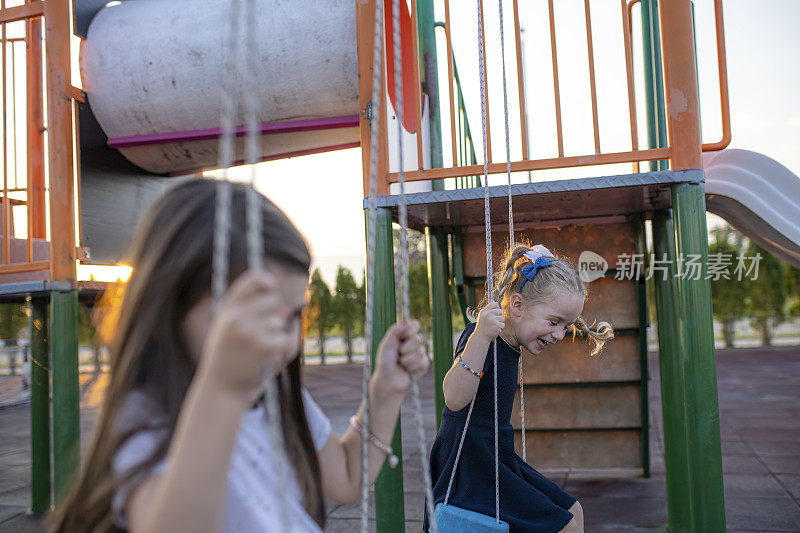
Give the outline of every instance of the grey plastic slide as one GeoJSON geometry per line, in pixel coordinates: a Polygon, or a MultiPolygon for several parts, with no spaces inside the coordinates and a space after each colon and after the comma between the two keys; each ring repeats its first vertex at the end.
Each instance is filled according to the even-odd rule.
{"type": "Polygon", "coordinates": [[[738,230],[768,251],[796,268],[800,268],[800,178],[778,162],[760,153],[738,149],[727,149],[722,151],[704,154],[703,160],[706,177],[705,187],[707,210],[722,217],[738,230]]]}

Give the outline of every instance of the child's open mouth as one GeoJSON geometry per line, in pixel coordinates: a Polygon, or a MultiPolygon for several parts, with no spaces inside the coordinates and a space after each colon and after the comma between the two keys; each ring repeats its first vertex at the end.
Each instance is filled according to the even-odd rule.
{"type": "Polygon", "coordinates": [[[542,338],[537,338],[536,340],[538,348],[540,349],[544,349],[547,345],[548,344],[541,339],[542,338]]]}

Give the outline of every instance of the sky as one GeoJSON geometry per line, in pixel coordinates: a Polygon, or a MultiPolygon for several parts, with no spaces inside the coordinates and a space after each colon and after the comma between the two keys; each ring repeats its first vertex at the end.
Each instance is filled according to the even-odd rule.
{"type": "MultiPolygon", "coordinates": [[[[730,147],[758,151],[775,159],[800,175],[800,106],[797,89],[800,84],[800,38],[795,26],[800,17],[800,3],[795,0],[724,0],[724,15],[733,139],[730,147]]],[[[334,280],[337,264],[345,264],[360,279],[364,263],[364,215],[360,148],[258,164],[257,187],[285,210],[309,241],[317,265],[330,283],[334,280]]],[[[583,6],[582,0],[560,0],[556,4],[557,41],[566,155],[594,154],[589,97],[583,6]]],[[[592,23],[602,152],[629,150],[631,145],[622,50],[619,2],[592,2],[592,23]]],[[[520,2],[520,19],[524,32],[526,91],[532,156],[553,157],[556,153],[552,80],[546,1],[520,2]]],[[[720,138],[719,99],[712,0],[695,1],[700,94],[704,143],[720,138]]],[[[461,2],[451,1],[453,47],[469,110],[472,131],[480,135],[480,116],[476,26],[477,16],[473,9],[453,9],[461,2]]],[[[497,3],[485,0],[488,88],[494,161],[504,161],[505,149],[497,3]]],[[[510,147],[513,161],[521,155],[511,1],[504,1],[507,79],[510,117],[510,147]]],[[[631,172],[629,164],[610,167],[533,173],[534,181],[631,172]]],[[[634,63],[640,64],[639,9],[634,7],[634,63]]],[[[637,96],[640,146],[646,147],[643,96],[637,96]]],[[[443,33],[439,53],[440,79],[447,79],[443,33]]],[[[448,115],[443,116],[444,147],[449,143],[448,115]]],[[[444,20],[442,1],[436,0],[436,20],[444,20]]],[[[246,179],[248,169],[233,169],[234,178],[246,179]]],[[[635,68],[637,92],[643,88],[640,68],[635,68]]],[[[490,176],[490,184],[503,184],[506,175],[490,176]]],[[[709,226],[721,224],[721,219],[710,214],[709,226]]],[[[528,180],[526,176],[514,176],[514,181],[528,180]]],[[[451,161],[447,147],[444,162],[451,161]]]]}

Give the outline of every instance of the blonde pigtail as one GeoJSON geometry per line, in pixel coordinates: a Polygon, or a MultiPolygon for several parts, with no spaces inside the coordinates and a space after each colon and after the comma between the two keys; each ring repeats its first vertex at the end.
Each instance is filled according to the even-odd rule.
{"type": "Polygon", "coordinates": [[[573,326],[573,341],[575,336],[576,331],[580,331],[585,332],[592,346],[592,350],[590,356],[598,355],[602,350],[605,343],[613,339],[615,335],[612,324],[604,321],[592,326],[588,326],[583,319],[579,317],[575,322],[573,326]]]}

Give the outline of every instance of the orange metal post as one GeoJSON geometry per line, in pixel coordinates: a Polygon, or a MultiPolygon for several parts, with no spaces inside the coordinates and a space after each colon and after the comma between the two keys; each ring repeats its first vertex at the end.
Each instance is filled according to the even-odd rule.
{"type": "Polygon", "coordinates": [[[669,146],[671,150],[672,170],[701,169],[702,165],[700,148],[701,144],[700,122],[696,67],[691,12],[689,0],[675,0],[668,2],[658,2],[662,28],[662,47],[666,96],[669,146]]]}
{"type": "Polygon", "coordinates": [[[46,232],[44,156],[43,78],[42,73],[42,22],[40,18],[27,20],[27,101],[28,187],[28,217],[29,237],[41,239],[46,238],[46,232]]]}
{"type": "Polygon", "coordinates": [[[48,133],[51,258],[51,275],[53,280],[74,284],[76,277],[76,248],[74,222],[73,121],[71,90],[70,35],[70,11],[68,2],[60,0],[47,0],[45,4],[45,25],[47,75],[48,133]]]}
{"type": "Polygon", "coordinates": [[[595,151],[596,155],[601,153],[599,133],[597,102],[597,96],[595,74],[595,69],[593,51],[593,43],[591,27],[591,18],[589,0],[584,0],[585,20],[587,41],[588,59],[591,98],[595,151]]]}
{"type": "MultiPolygon", "coordinates": [[[[6,25],[4,22],[0,31],[2,46],[2,59],[0,63],[2,70],[2,125],[3,131],[2,140],[3,144],[2,148],[3,160],[3,191],[2,206],[3,228],[3,264],[10,264],[10,230],[11,226],[10,217],[10,210],[8,192],[8,142],[7,133],[8,127],[6,114],[7,108],[7,77],[6,73],[7,69],[6,58],[6,25]]],[[[5,9],[5,0],[0,0],[0,9],[5,9]]]]}
{"type": "Polygon", "coordinates": [[[523,160],[528,159],[527,125],[525,103],[525,91],[523,77],[522,44],[519,17],[518,0],[513,0],[513,11],[515,35],[516,55],[517,74],[519,105],[519,110],[521,129],[522,155],[523,160]]]}
{"type": "Polygon", "coordinates": [[[553,0],[548,0],[548,5],[550,29],[551,52],[552,60],[553,79],[557,135],[558,151],[558,156],[563,158],[564,154],[563,139],[561,113],[560,93],[558,77],[557,52],[555,28],[554,11],[553,0]]]}
{"type": "Polygon", "coordinates": [[[715,0],[714,4],[715,8],[716,42],[718,60],[719,84],[721,113],[722,133],[722,139],[715,143],[707,143],[702,146],[703,151],[713,151],[725,149],[730,144],[732,136],[731,131],[730,111],[727,72],[727,64],[725,43],[723,13],[722,0],[715,0]]]}
{"type": "Polygon", "coordinates": [[[630,25],[627,2],[625,0],[621,0],[622,15],[623,23],[623,33],[626,63],[626,72],[628,92],[629,112],[631,135],[631,142],[632,150],[638,150],[638,133],[635,98],[635,91],[633,73],[633,60],[630,25]]]}
{"type": "MultiPolygon", "coordinates": [[[[381,54],[381,70],[378,74],[373,72],[374,48],[375,0],[358,0],[357,5],[357,27],[359,86],[360,136],[362,152],[362,164],[364,196],[368,197],[370,185],[371,121],[377,118],[376,113],[376,106],[372,104],[373,75],[379,75],[381,87],[380,93],[382,97],[386,94],[384,70],[384,54],[381,54]]],[[[381,99],[377,111],[380,115],[378,142],[377,173],[377,196],[383,196],[388,195],[389,187],[386,179],[387,167],[387,138],[385,114],[385,100],[381,99]]]]}

